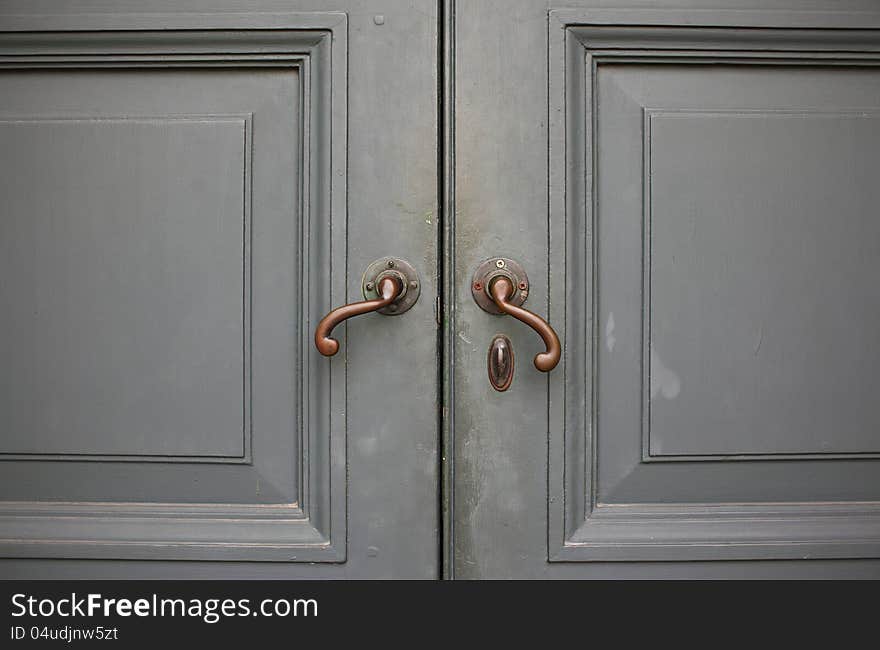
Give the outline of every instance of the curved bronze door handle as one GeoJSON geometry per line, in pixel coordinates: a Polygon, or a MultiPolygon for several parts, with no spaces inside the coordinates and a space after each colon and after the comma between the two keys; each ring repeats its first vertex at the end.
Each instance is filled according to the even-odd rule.
{"type": "Polygon", "coordinates": [[[418,299],[420,288],[417,273],[411,265],[403,260],[392,258],[386,258],[372,262],[364,274],[362,282],[364,296],[367,300],[342,306],[331,311],[318,323],[315,333],[315,346],[323,356],[333,356],[339,351],[339,342],[330,336],[333,329],[342,322],[352,317],[372,312],[377,312],[387,315],[399,315],[408,310],[418,299]]]}
{"type": "Polygon", "coordinates": [[[555,368],[561,358],[561,346],[558,336],[550,325],[539,316],[508,301],[514,296],[516,288],[508,277],[502,275],[490,280],[488,292],[500,310],[528,325],[540,335],[544,342],[546,348],[545,352],[538,353],[534,358],[534,365],[539,371],[548,372],[555,368]]]}
{"type": "Polygon", "coordinates": [[[318,350],[323,356],[333,356],[338,352],[339,344],[337,340],[330,337],[330,333],[338,324],[347,319],[355,316],[379,310],[391,304],[397,297],[401,291],[402,285],[396,278],[386,277],[380,281],[379,288],[380,298],[346,305],[333,310],[320,321],[315,332],[315,343],[318,350]]]}
{"type": "Polygon", "coordinates": [[[521,307],[528,297],[529,283],[525,270],[519,263],[512,259],[502,257],[489,259],[480,264],[473,275],[472,286],[472,295],[478,306],[488,313],[510,315],[531,327],[541,336],[546,349],[534,357],[534,365],[539,371],[548,372],[556,367],[561,357],[561,346],[559,338],[551,326],[543,318],[521,307]]]}

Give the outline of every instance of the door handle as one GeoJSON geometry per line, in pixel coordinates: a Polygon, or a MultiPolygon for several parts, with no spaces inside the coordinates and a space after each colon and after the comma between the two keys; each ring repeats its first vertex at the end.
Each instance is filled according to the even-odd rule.
{"type": "Polygon", "coordinates": [[[540,372],[548,372],[554,369],[560,361],[561,353],[561,344],[558,336],[549,323],[535,313],[521,307],[527,298],[529,286],[528,279],[522,266],[515,261],[505,258],[493,258],[480,265],[474,275],[472,286],[472,293],[477,304],[487,312],[495,314],[507,314],[521,321],[537,332],[545,344],[545,351],[537,354],[534,358],[534,365],[540,372]]]}
{"type": "Polygon", "coordinates": [[[344,305],[329,312],[318,324],[315,331],[315,346],[321,354],[328,357],[336,354],[339,349],[339,342],[330,336],[335,326],[352,317],[373,312],[377,312],[383,315],[400,315],[407,311],[417,302],[420,292],[420,285],[417,273],[412,265],[405,261],[397,258],[382,258],[371,263],[363,274],[362,283],[364,301],[344,305]]]}
{"type": "Polygon", "coordinates": [[[539,371],[548,372],[554,369],[560,360],[561,352],[561,346],[558,336],[550,325],[538,315],[514,304],[510,301],[516,289],[510,279],[502,275],[489,282],[488,292],[500,310],[526,324],[536,331],[543,340],[546,348],[545,352],[538,353],[533,360],[535,366],[539,371]]]}

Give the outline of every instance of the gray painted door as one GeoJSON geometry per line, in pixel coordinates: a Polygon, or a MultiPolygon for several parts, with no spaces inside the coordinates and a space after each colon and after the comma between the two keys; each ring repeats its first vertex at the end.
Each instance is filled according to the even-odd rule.
{"type": "Polygon", "coordinates": [[[438,1],[300,0],[145,2],[11,0],[0,11],[0,403],[0,577],[436,577],[440,569],[438,405],[446,416],[445,571],[453,577],[880,577],[880,420],[873,404],[880,324],[877,153],[880,149],[880,15],[873,0],[667,0],[639,10],[620,0],[445,2],[449,41],[439,59],[438,1]],[[331,308],[360,299],[362,270],[385,255],[408,259],[421,275],[421,300],[401,316],[363,315],[337,330],[343,349],[328,361],[311,345],[315,324],[331,308]],[[562,362],[547,375],[529,364],[541,340],[519,321],[481,311],[471,297],[473,270],[483,261],[504,257],[522,263],[530,279],[525,307],[546,318],[563,340],[562,362]],[[487,349],[496,333],[508,336],[519,362],[509,391],[495,392],[487,381],[487,349]],[[444,179],[438,178],[438,70],[446,74],[444,179]],[[438,259],[438,179],[446,190],[445,259],[438,259]],[[437,311],[436,269],[444,269],[443,319],[437,311]],[[439,319],[447,346],[436,365],[439,319]]]}
{"type": "Polygon", "coordinates": [[[455,262],[449,285],[455,289],[453,392],[455,409],[448,431],[454,490],[449,506],[449,573],[458,577],[880,577],[880,419],[878,415],[880,206],[880,16],[876,2],[708,0],[640,3],[593,0],[489,0],[458,3],[455,18],[455,262]],[[480,311],[471,296],[471,274],[482,261],[498,256],[521,261],[532,281],[526,307],[547,318],[563,341],[562,363],[546,376],[528,362],[542,346],[536,334],[517,320],[480,311]],[[494,392],[486,378],[486,351],[495,333],[507,334],[520,361],[510,391],[494,392]]]}
{"type": "Polygon", "coordinates": [[[0,577],[436,577],[439,569],[435,281],[437,262],[437,14],[435,1],[380,2],[376,0],[229,2],[12,1],[0,8],[0,126],[0,413],[0,577]],[[333,307],[361,299],[361,273],[370,262],[387,255],[408,259],[421,274],[421,300],[401,316],[363,315],[336,329],[343,348],[332,360],[320,356],[311,341],[316,322],[333,307]]]}

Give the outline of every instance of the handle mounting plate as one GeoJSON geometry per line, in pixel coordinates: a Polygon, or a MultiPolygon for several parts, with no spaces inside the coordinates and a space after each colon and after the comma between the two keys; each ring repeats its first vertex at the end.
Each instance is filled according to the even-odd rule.
{"type": "Polygon", "coordinates": [[[403,293],[393,303],[377,312],[384,315],[399,315],[408,311],[418,300],[421,287],[418,275],[414,267],[408,262],[399,258],[391,257],[385,257],[374,261],[366,269],[362,278],[362,292],[365,300],[373,300],[379,298],[378,288],[379,282],[383,277],[390,276],[398,278],[403,284],[403,293]]]}

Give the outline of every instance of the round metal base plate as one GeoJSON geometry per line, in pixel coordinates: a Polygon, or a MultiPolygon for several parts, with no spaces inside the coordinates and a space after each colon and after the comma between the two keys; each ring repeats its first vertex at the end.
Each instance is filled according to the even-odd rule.
{"type": "Polygon", "coordinates": [[[386,315],[400,315],[409,310],[418,300],[420,293],[420,280],[414,267],[407,261],[389,256],[373,261],[367,268],[362,279],[362,292],[365,299],[369,300],[378,299],[377,285],[380,278],[389,275],[399,278],[404,283],[404,293],[394,302],[377,312],[386,315]]]}
{"type": "Polygon", "coordinates": [[[486,312],[497,315],[502,313],[487,292],[490,283],[498,276],[505,276],[510,279],[516,290],[508,302],[521,307],[527,300],[529,289],[529,281],[524,269],[519,263],[509,258],[497,257],[485,261],[479,265],[473,276],[471,286],[472,294],[476,303],[486,312]]]}

